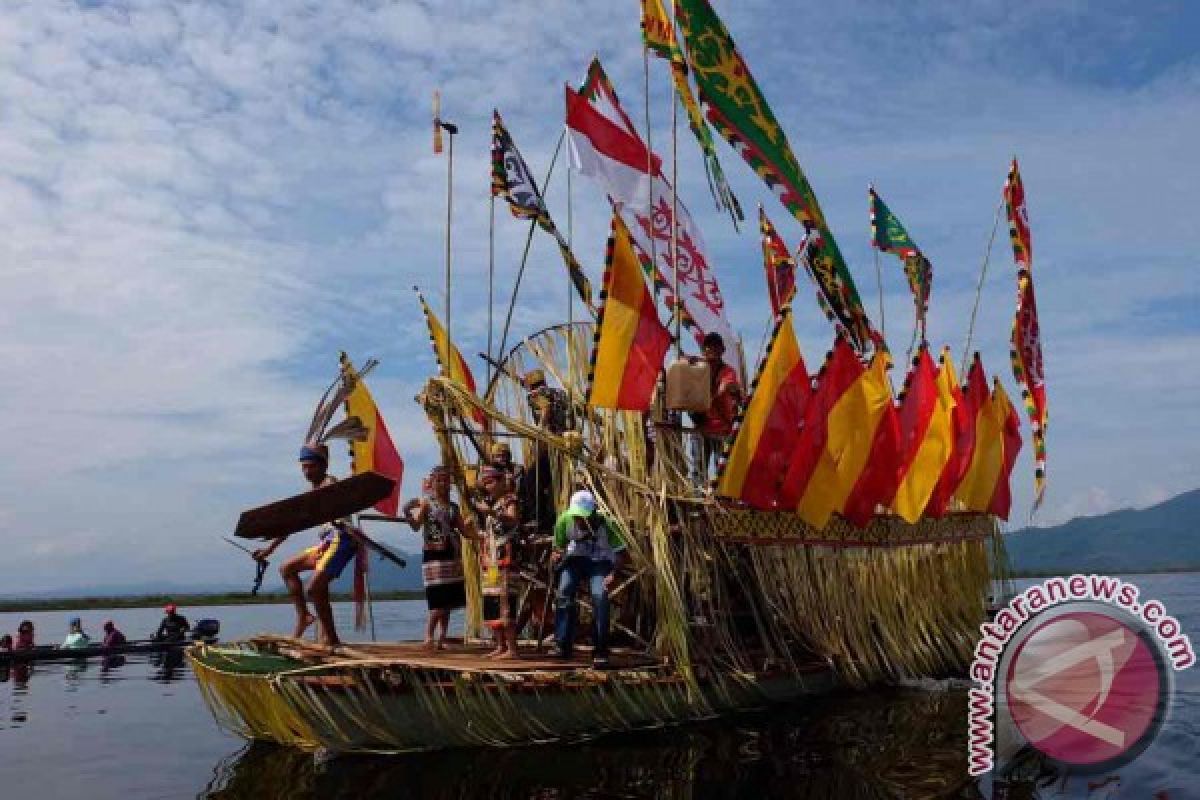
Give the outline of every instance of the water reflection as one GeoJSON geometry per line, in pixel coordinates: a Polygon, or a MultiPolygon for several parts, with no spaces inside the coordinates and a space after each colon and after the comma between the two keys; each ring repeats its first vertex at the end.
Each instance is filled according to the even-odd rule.
{"type": "Polygon", "coordinates": [[[904,797],[982,798],[974,780],[966,777],[965,692],[909,692],[831,697],[806,707],[782,709],[704,725],[609,737],[585,745],[443,752],[392,757],[343,757],[320,764],[312,756],[291,749],[253,743],[217,765],[211,782],[199,796],[211,800],[237,800],[241,798],[363,798],[404,796],[439,798],[599,798],[784,797],[849,800],[904,797]]]}

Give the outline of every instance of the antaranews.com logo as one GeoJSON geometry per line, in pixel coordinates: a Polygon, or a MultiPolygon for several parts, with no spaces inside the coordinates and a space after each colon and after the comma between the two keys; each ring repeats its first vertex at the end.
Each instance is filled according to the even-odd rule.
{"type": "Polygon", "coordinates": [[[991,623],[983,624],[969,674],[975,685],[969,691],[968,771],[976,777],[994,769],[996,736],[999,725],[1055,761],[1082,771],[1104,770],[1136,758],[1155,737],[1165,718],[1173,683],[1172,674],[1196,663],[1192,645],[1177,621],[1157,599],[1140,602],[1138,586],[1114,577],[1080,574],[1048,579],[1017,594],[991,623]]]}

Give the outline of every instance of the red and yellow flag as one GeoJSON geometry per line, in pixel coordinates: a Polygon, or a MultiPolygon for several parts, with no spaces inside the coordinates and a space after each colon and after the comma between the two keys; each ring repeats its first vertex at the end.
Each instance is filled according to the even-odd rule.
{"type": "Polygon", "coordinates": [[[404,470],[404,463],[388,431],[386,424],[365,383],[355,369],[347,356],[343,353],[341,357],[341,368],[344,380],[352,387],[344,402],[347,417],[355,417],[365,430],[365,436],[359,435],[350,439],[351,463],[353,475],[373,471],[394,480],[396,484],[389,496],[375,504],[374,508],[383,514],[394,516],[398,513],[400,488],[404,470]]]}
{"type": "Polygon", "coordinates": [[[807,405],[803,427],[794,447],[781,490],[781,502],[785,507],[796,508],[808,490],[825,449],[828,435],[828,422],[832,409],[864,370],[853,349],[843,337],[839,336],[817,375],[815,387],[807,405]]]}
{"type": "Polygon", "coordinates": [[[981,368],[977,371],[973,368],[968,384],[968,395],[983,397],[976,413],[975,446],[971,462],[957,495],[966,510],[994,514],[1007,520],[1011,505],[1009,478],[1021,445],[1018,416],[997,378],[990,395],[981,368]]]}
{"type": "MultiPolygon", "coordinates": [[[[938,381],[945,381],[954,399],[955,403],[951,417],[953,436],[952,452],[931,495],[924,512],[926,517],[938,518],[944,515],[950,500],[966,473],[974,449],[974,421],[976,408],[969,394],[964,394],[953,364],[949,348],[944,346],[941,358],[941,369],[938,381]]],[[[977,352],[971,371],[978,367],[982,376],[982,366],[977,352]]]]}
{"type": "Polygon", "coordinates": [[[953,444],[952,416],[955,400],[951,387],[952,371],[936,371],[927,346],[921,345],[908,379],[905,394],[901,402],[900,419],[902,440],[901,453],[901,478],[892,506],[894,511],[909,523],[914,523],[920,518],[952,452],[953,444]]]}
{"type": "Polygon", "coordinates": [[[587,403],[595,407],[640,411],[649,409],[664,356],[671,343],[671,335],[659,320],[653,297],[646,285],[641,263],[634,251],[631,236],[620,215],[614,212],[607,250],[601,311],[598,320],[589,370],[587,403]]]}
{"type": "Polygon", "coordinates": [[[806,416],[805,424],[785,480],[782,499],[790,505],[794,502],[798,515],[815,528],[824,528],[833,512],[841,511],[864,471],[874,443],[876,430],[893,400],[882,362],[875,362],[869,371],[860,363],[851,346],[843,337],[839,337],[820,377],[806,416]]]}
{"type": "Polygon", "coordinates": [[[991,400],[992,410],[997,420],[1003,419],[1001,430],[1003,442],[1003,458],[1000,473],[987,509],[989,513],[1006,520],[1009,516],[1011,507],[1011,473],[1022,445],[1019,418],[1017,412],[997,378],[995,378],[991,400]]]}
{"type": "Polygon", "coordinates": [[[790,303],[796,292],[795,276],[796,270],[796,260],[760,205],[759,210],[760,231],[762,238],[762,246],[767,285],[773,314],[779,314],[782,307],[790,303]]]}
{"type": "MultiPolygon", "coordinates": [[[[422,308],[429,331],[430,341],[439,370],[444,376],[466,388],[473,394],[477,394],[476,383],[466,361],[459,350],[449,339],[445,329],[418,289],[417,295],[422,308]]],[[[487,417],[477,409],[472,415],[481,426],[487,424],[487,417]]]]}
{"type": "Polygon", "coordinates": [[[722,495],[737,498],[758,509],[780,508],[782,484],[799,437],[812,390],[811,383],[792,325],[790,307],[785,306],[777,318],[770,342],[750,391],[750,398],[737,422],[732,443],[722,461],[717,482],[717,492],[722,495]]]}
{"type": "Polygon", "coordinates": [[[1045,445],[1045,433],[1048,417],[1041,335],[1032,275],[1032,249],[1030,228],[1024,190],[1015,157],[1004,188],[1004,196],[1017,271],[1017,301],[1011,336],[1011,356],[1013,373],[1019,387],[1031,425],[1034,450],[1035,484],[1034,510],[1039,507],[1044,497],[1046,460],[1045,445]]]}
{"type": "Polygon", "coordinates": [[[900,479],[900,426],[887,373],[890,360],[886,353],[877,353],[874,357],[869,372],[877,373],[872,378],[878,385],[887,385],[887,404],[881,404],[870,452],[863,470],[846,501],[842,513],[853,525],[864,527],[874,516],[877,505],[887,505],[895,495],[900,479]]]}

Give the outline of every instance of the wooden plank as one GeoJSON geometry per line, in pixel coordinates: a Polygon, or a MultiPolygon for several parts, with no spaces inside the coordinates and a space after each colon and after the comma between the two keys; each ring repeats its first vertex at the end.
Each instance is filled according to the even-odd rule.
{"type": "Polygon", "coordinates": [[[289,535],[351,515],[374,505],[392,492],[395,482],[385,476],[372,472],[366,472],[292,497],[242,512],[235,533],[239,538],[268,539],[289,535]]]}

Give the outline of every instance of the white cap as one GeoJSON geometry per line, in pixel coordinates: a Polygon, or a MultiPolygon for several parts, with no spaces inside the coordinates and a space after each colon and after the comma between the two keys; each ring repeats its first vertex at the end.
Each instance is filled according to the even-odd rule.
{"type": "Polygon", "coordinates": [[[581,490],[576,492],[571,496],[570,503],[570,508],[589,515],[595,512],[597,506],[596,499],[592,492],[587,490],[581,490]]]}

